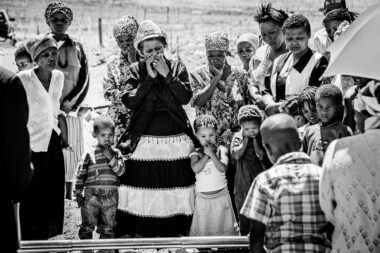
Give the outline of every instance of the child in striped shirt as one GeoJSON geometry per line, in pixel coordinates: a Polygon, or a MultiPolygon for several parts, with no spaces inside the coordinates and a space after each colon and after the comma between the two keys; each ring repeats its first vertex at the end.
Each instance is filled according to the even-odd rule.
{"type": "Polygon", "coordinates": [[[124,161],[120,151],[113,147],[115,124],[109,117],[100,117],[94,120],[93,131],[93,135],[97,140],[97,146],[91,151],[86,153],[82,161],[79,166],[76,184],[74,193],[79,206],[81,210],[82,223],[79,230],[79,239],[92,239],[92,233],[97,225],[97,231],[100,235],[100,239],[105,238],[115,238],[114,229],[116,212],[118,207],[118,192],[119,178],[125,171],[124,161]]]}

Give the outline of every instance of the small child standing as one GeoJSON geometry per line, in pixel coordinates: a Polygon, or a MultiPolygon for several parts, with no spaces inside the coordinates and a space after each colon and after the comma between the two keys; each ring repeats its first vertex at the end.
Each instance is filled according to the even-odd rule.
{"type": "Polygon", "coordinates": [[[234,191],[236,209],[239,213],[239,226],[241,235],[246,235],[249,233],[250,225],[250,220],[240,214],[240,212],[252,183],[258,174],[271,166],[271,164],[267,157],[263,145],[262,147],[260,132],[260,126],[264,118],[264,115],[258,107],[253,105],[247,105],[240,108],[238,114],[238,120],[241,127],[240,131],[234,134],[231,144],[231,156],[236,160],[235,164],[236,168],[234,191]]]}
{"type": "Polygon", "coordinates": [[[302,90],[298,97],[298,103],[299,109],[308,122],[303,126],[298,128],[298,130],[301,140],[303,139],[303,135],[307,127],[317,124],[319,121],[319,117],[316,108],[315,96],[317,88],[317,87],[312,86],[308,86],[302,90]]]}
{"type": "Polygon", "coordinates": [[[227,186],[226,172],[228,161],[228,150],[222,146],[217,146],[216,141],[217,121],[212,115],[201,115],[196,118],[194,122],[194,130],[202,146],[202,149],[197,149],[190,154],[192,168],[196,176],[196,183],[195,188],[196,192],[195,203],[195,208],[190,232],[190,236],[211,236],[234,235],[238,235],[238,229],[236,220],[227,186]]]}
{"type": "Polygon", "coordinates": [[[310,156],[313,163],[320,166],[322,165],[324,155],[328,146],[333,140],[352,135],[351,129],[340,122],[343,112],[343,98],[341,90],[336,86],[329,83],[318,88],[315,95],[316,107],[320,123],[314,125],[307,128],[305,131],[302,144],[302,149],[310,156]]]}
{"type": "Polygon", "coordinates": [[[120,176],[125,172],[124,161],[120,151],[111,146],[114,138],[115,125],[111,118],[102,116],[94,120],[93,129],[93,135],[97,140],[97,145],[92,151],[85,154],[84,159],[79,165],[78,174],[74,193],[81,211],[82,223],[80,227],[79,234],[79,239],[92,239],[92,233],[97,225],[97,231],[100,235],[100,239],[107,238],[114,238],[114,229],[116,212],[118,207],[118,189],[119,181],[118,176],[120,176]]]}

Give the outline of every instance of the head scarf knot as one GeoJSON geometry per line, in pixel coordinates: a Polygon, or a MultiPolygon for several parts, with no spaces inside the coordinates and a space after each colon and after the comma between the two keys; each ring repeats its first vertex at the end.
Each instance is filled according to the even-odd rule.
{"type": "Polygon", "coordinates": [[[227,33],[221,32],[222,31],[217,31],[206,35],[205,40],[205,47],[207,52],[210,51],[214,50],[228,52],[229,48],[229,41],[227,33]]]}
{"type": "Polygon", "coordinates": [[[134,17],[130,16],[123,16],[114,23],[113,28],[113,34],[114,38],[125,35],[130,36],[131,36],[134,41],[135,38],[139,27],[138,23],[134,17]]]}
{"type": "Polygon", "coordinates": [[[49,25],[51,19],[54,14],[59,12],[65,15],[69,24],[71,24],[71,23],[73,19],[73,13],[70,7],[66,4],[62,2],[57,1],[49,4],[46,9],[45,14],[46,23],[49,25]]]}

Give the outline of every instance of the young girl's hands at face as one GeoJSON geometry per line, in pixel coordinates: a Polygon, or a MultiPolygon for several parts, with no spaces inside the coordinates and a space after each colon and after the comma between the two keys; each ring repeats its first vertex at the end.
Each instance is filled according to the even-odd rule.
{"type": "Polygon", "coordinates": [[[215,156],[215,146],[212,144],[211,143],[207,143],[204,147],[204,153],[211,158],[213,156],[215,156]]]}

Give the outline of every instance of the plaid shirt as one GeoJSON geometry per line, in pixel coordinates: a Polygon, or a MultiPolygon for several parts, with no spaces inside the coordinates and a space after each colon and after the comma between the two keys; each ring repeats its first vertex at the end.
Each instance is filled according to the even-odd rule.
{"type": "Polygon", "coordinates": [[[262,223],[266,225],[265,238],[265,245],[268,252],[329,252],[330,245],[326,238],[325,234],[321,232],[326,224],[326,220],[319,203],[319,181],[321,173],[321,168],[311,163],[310,157],[304,153],[298,152],[293,152],[280,157],[275,165],[270,169],[258,175],[252,185],[241,211],[244,216],[262,223]]]}

